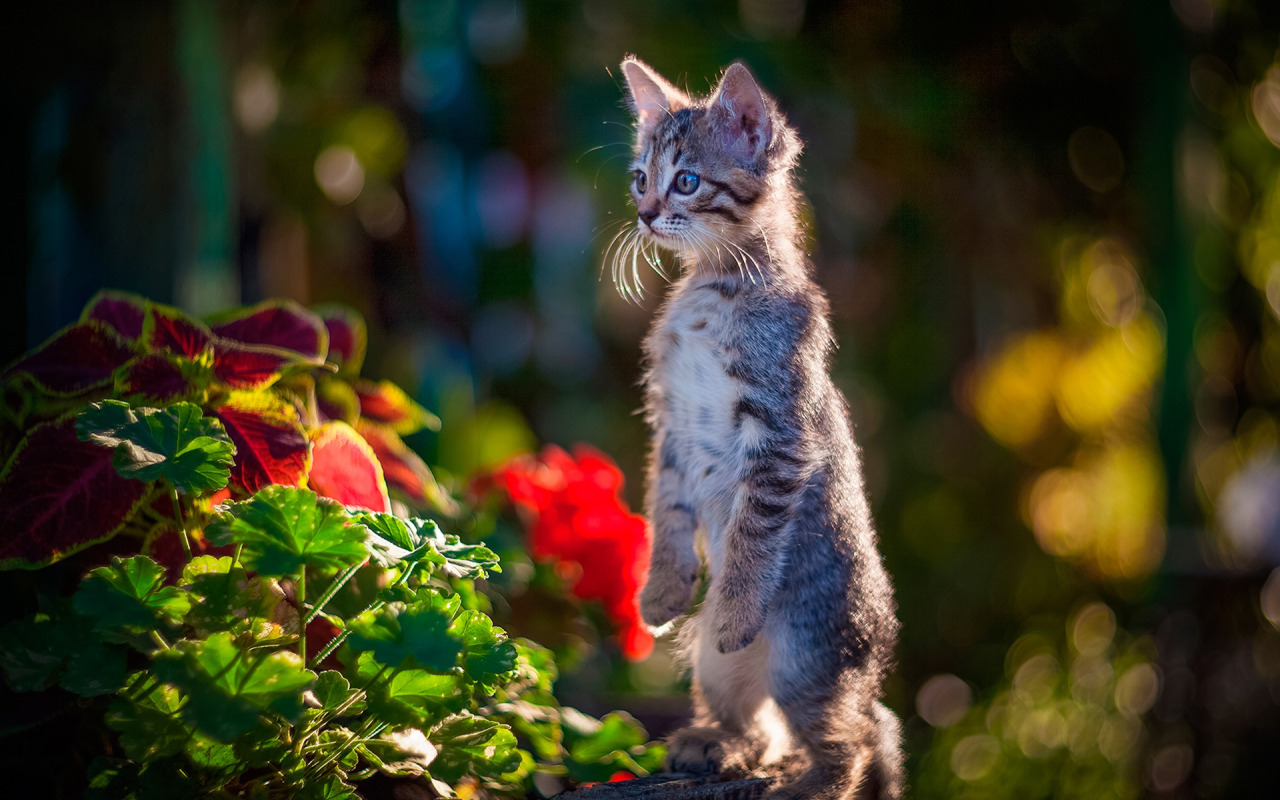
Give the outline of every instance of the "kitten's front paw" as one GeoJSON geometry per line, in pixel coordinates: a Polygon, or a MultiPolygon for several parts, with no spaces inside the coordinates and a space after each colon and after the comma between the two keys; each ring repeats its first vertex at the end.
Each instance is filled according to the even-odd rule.
{"type": "Polygon", "coordinates": [[[752,643],[758,635],[763,626],[761,622],[756,624],[734,625],[722,625],[717,627],[715,633],[715,641],[718,652],[726,654],[743,649],[752,643]]]}
{"type": "Polygon", "coordinates": [[[730,749],[727,745],[731,737],[719,728],[699,727],[690,727],[678,731],[668,739],[666,765],[668,771],[696,775],[719,774],[727,765],[730,749]]]}
{"type": "Polygon", "coordinates": [[[686,613],[691,606],[697,576],[696,571],[681,573],[679,568],[660,568],[656,565],[651,568],[648,580],[641,593],[640,608],[642,619],[650,626],[659,627],[686,613]]]}
{"type": "Polygon", "coordinates": [[[711,599],[712,615],[712,631],[717,650],[722,653],[730,653],[744,648],[751,644],[759,634],[763,627],[765,616],[763,609],[758,609],[754,603],[740,599],[736,602],[727,602],[721,594],[715,593],[711,599]]]}

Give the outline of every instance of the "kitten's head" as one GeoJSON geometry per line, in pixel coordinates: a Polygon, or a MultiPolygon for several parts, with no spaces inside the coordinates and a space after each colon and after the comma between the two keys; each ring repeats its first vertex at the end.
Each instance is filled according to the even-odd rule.
{"type": "Polygon", "coordinates": [[[771,98],[761,90],[748,68],[738,61],[728,67],[715,90],[707,98],[691,98],[633,56],[622,63],[630,106],[637,120],[631,191],[638,214],[637,228],[654,243],[704,262],[724,253],[731,263],[741,260],[753,241],[768,240],[772,219],[792,214],[790,173],[799,151],[799,139],[771,98]]]}

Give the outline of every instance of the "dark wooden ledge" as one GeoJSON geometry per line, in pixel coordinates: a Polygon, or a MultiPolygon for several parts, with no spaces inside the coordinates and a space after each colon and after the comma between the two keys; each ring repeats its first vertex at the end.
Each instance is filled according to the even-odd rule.
{"type": "Polygon", "coordinates": [[[698,777],[682,774],[662,774],[634,780],[603,784],[560,794],[555,800],[758,800],[773,783],[773,778],[726,779],[720,776],[698,777]]]}

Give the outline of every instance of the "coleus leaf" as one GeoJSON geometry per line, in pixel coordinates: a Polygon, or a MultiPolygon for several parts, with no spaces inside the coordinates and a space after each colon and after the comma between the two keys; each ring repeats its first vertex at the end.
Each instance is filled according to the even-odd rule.
{"type": "Polygon", "coordinates": [[[321,319],[329,334],[329,348],[328,359],[338,365],[340,374],[351,376],[359,374],[365,356],[367,344],[367,330],[365,322],[359,314],[349,307],[335,304],[325,304],[312,309],[321,319]]]}
{"type": "Polygon", "coordinates": [[[329,420],[340,420],[356,426],[360,416],[360,401],[354,390],[344,379],[321,373],[316,377],[315,392],[318,409],[323,418],[329,420]]]}
{"type": "Polygon", "coordinates": [[[296,721],[303,711],[302,693],[313,685],[317,675],[303,667],[300,657],[290,650],[244,651],[234,645],[232,633],[214,633],[203,641],[181,640],[172,649],[159,652],[152,664],[157,677],[180,688],[190,699],[183,709],[184,718],[208,736],[221,742],[229,742],[256,726],[263,712],[272,711],[291,721],[296,721]]]}
{"type": "Polygon", "coordinates": [[[210,327],[215,335],[249,345],[262,345],[294,352],[312,361],[322,363],[329,349],[329,332],[321,318],[294,301],[286,299],[267,300],[251,307],[231,310],[209,318],[210,327]]]}
{"type": "Polygon", "coordinates": [[[431,766],[431,775],[452,785],[465,776],[471,775],[483,778],[496,778],[519,767],[521,761],[516,738],[508,726],[490,720],[465,714],[461,714],[446,720],[430,731],[429,738],[440,751],[431,766]]]}
{"type": "Polygon", "coordinates": [[[388,426],[361,418],[356,425],[357,432],[367,441],[380,462],[388,488],[399,492],[410,502],[417,505],[428,503],[439,506],[448,504],[448,499],[424,461],[406,445],[399,435],[388,426]]]}
{"type": "Polygon", "coordinates": [[[359,380],[352,383],[360,402],[361,415],[371,420],[385,424],[401,435],[409,435],[422,429],[439,430],[440,420],[412,399],[397,385],[389,381],[376,382],[359,380]]]}
{"type": "Polygon", "coordinates": [[[309,441],[293,406],[268,393],[233,392],[228,401],[214,410],[213,414],[221,421],[236,448],[236,461],[231,471],[231,481],[249,494],[274,484],[297,486],[303,483],[311,462],[309,441]]]}
{"type": "Polygon", "coordinates": [[[120,476],[113,465],[113,451],[77,438],[74,416],[35,426],[28,432],[0,474],[0,569],[40,567],[109,538],[122,528],[154,494],[152,486],[120,476]]]}
{"type": "Polygon", "coordinates": [[[139,295],[115,290],[104,289],[95,294],[83,309],[80,321],[85,322],[93,320],[104,323],[113,329],[125,339],[131,342],[137,340],[142,334],[148,302],[139,295]]]}
{"type": "Polygon", "coordinates": [[[188,358],[195,358],[213,348],[214,336],[211,330],[201,322],[190,317],[178,309],[148,301],[141,339],[150,352],[168,350],[188,358]]]}
{"type": "Polygon", "coordinates": [[[354,651],[371,651],[378,662],[393,667],[407,666],[421,668],[438,673],[446,673],[456,667],[462,643],[450,631],[450,623],[460,607],[460,598],[456,595],[446,598],[435,590],[423,590],[412,603],[390,603],[378,611],[365,611],[351,621],[349,627],[352,632],[347,644],[354,651]]]}
{"type": "Polygon", "coordinates": [[[390,512],[390,502],[381,466],[371,447],[353,428],[341,421],[331,421],[312,431],[312,465],[308,477],[308,486],[318,494],[346,505],[382,512],[390,512]]]}
{"type": "Polygon", "coordinates": [[[91,570],[72,599],[73,608],[81,615],[94,621],[95,630],[114,638],[122,633],[138,633],[153,629],[158,621],[179,622],[191,607],[191,598],[178,587],[165,585],[165,570],[148,556],[138,555],[126,559],[113,555],[111,564],[91,570]]]}
{"type": "Polygon", "coordinates": [[[200,407],[190,403],[178,403],[163,409],[132,407],[122,401],[106,400],[92,405],[77,418],[76,428],[79,439],[114,449],[113,464],[122,476],[143,481],[167,480],[183,492],[199,493],[223,488],[229,480],[235,449],[219,421],[204,417],[200,407]]]}
{"type": "Polygon", "coordinates": [[[244,502],[228,504],[206,529],[207,536],[216,544],[243,544],[242,559],[247,567],[255,570],[262,576],[284,576],[297,574],[304,565],[345,567],[361,563],[366,557],[364,527],[355,523],[340,504],[320,498],[312,491],[282,486],[268,486],[244,502]]]}
{"type": "Polygon", "coordinates": [[[163,405],[191,395],[195,389],[206,385],[211,377],[211,364],[204,361],[187,359],[168,352],[158,352],[137,356],[122,366],[115,374],[115,389],[118,396],[136,401],[140,404],[163,405]]]}
{"type": "Polygon", "coordinates": [[[104,323],[92,320],[74,324],[59,331],[34,350],[8,367],[3,374],[4,381],[25,379],[37,390],[45,394],[61,397],[74,397],[109,386],[115,371],[133,356],[133,349],[118,333],[104,323]]]}

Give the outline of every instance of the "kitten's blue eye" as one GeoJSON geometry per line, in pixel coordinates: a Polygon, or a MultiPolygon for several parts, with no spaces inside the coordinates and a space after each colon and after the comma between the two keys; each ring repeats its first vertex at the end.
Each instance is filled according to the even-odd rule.
{"type": "Polygon", "coordinates": [[[700,184],[700,179],[697,174],[687,171],[682,171],[677,174],[674,184],[675,190],[681,194],[689,195],[696,191],[700,184]]]}
{"type": "Polygon", "coordinates": [[[636,191],[640,194],[644,194],[647,189],[647,177],[645,172],[640,170],[636,170],[634,179],[636,191]]]}

